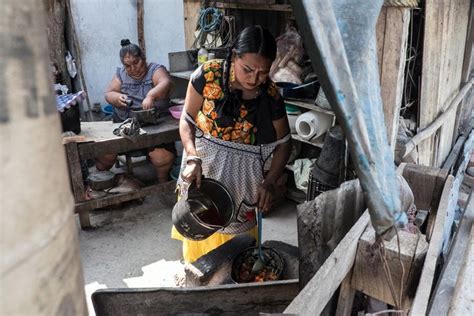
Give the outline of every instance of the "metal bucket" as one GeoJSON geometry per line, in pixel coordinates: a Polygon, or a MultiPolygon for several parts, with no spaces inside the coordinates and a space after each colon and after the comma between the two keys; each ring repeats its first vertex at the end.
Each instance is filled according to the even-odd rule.
{"type": "Polygon", "coordinates": [[[173,208],[172,215],[172,220],[175,227],[179,233],[188,239],[195,240],[204,240],[217,231],[226,227],[233,221],[235,214],[235,208],[234,201],[229,191],[219,182],[215,180],[207,178],[203,178],[199,190],[196,186],[195,183],[191,184],[188,190],[187,198],[183,198],[178,201],[173,208]]]}

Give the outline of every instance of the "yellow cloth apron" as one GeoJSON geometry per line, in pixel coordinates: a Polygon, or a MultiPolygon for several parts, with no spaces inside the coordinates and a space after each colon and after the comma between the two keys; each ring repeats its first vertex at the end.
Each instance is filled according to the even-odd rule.
{"type": "MultiPolygon", "coordinates": [[[[171,237],[174,239],[181,240],[183,243],[182,251],[183,249],[183,257],[186,263],[191,263],[195,261],[199,258],[233,238],[238,235],[227,234],[215,233],[206,239],[201,241],[195,241],[187,239],[180,234],[173,225],[171,233],[171,237]]],[[[250,235],[257,239],[257,228],[256,226],[245,233],[250,235]]]]}

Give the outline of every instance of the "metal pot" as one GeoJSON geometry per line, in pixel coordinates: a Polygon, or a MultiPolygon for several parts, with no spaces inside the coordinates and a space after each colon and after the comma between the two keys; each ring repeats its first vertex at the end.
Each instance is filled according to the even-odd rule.
{"type": "Polygon", "coordinates": [[[103,170],[105,171],[97,171],[93,173],[90,174],[87,179],[89,185],[92,190],[98,190],[98,191],[107,189],[113,187],[116,183],[116,174],[110,171],[103,170]]]}
{"type": "Polygon", "coordinates": [[[179,233],[188,239],[195,240],[202,240],[207,238],[215,232],[228,226],[233,220],[235,216],[235,208],[234,201],[229,191],[219,182],[215,180],[207,178],[203,178],[199,190],[196,186],[195,183],[191,184],[188,190],[187,198],[182,198],[174,205],[172,213],[172,220],[175,227],[179,233]]]}

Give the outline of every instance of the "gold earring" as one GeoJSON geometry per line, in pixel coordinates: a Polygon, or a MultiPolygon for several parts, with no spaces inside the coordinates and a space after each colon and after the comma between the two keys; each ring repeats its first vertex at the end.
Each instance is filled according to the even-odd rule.
{"type": "Polygon", "coordinates": [[[229,78],[230,76],[230,82],[235,82],[235,77],[234,64],[232,61],[230,69],[230,73],[229,78]]]}

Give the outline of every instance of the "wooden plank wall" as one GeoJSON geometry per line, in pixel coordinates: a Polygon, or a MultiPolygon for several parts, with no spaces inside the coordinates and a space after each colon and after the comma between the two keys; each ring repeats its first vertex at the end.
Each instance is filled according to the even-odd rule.
{"type": "MultiPolygon", "coordinates": [[[[427,127],[448,105],[458,92],[460,88],[464,52],[469,14],[470,0],[455,0],[449,1],[425,0],[425,23],[424,32],[422,82],[421,86],[420,107],[418,113],[418,124],[420,129],[427,127]]],[[[448,155],[452,145],[456,112],[454,111],[448,120],[435,135],[424,141],[418,147],[420,164],[439,167],[448,155]]]]}
{"type": "Polygon", "coordinates": [[[185,47],[187,50],[191,48],[194,42],[194,33],[199,16],[200,9],[201,5],[201,0],[184,0],[183,4],[184,14],[184,18],[185,40],[185,47]]]}

